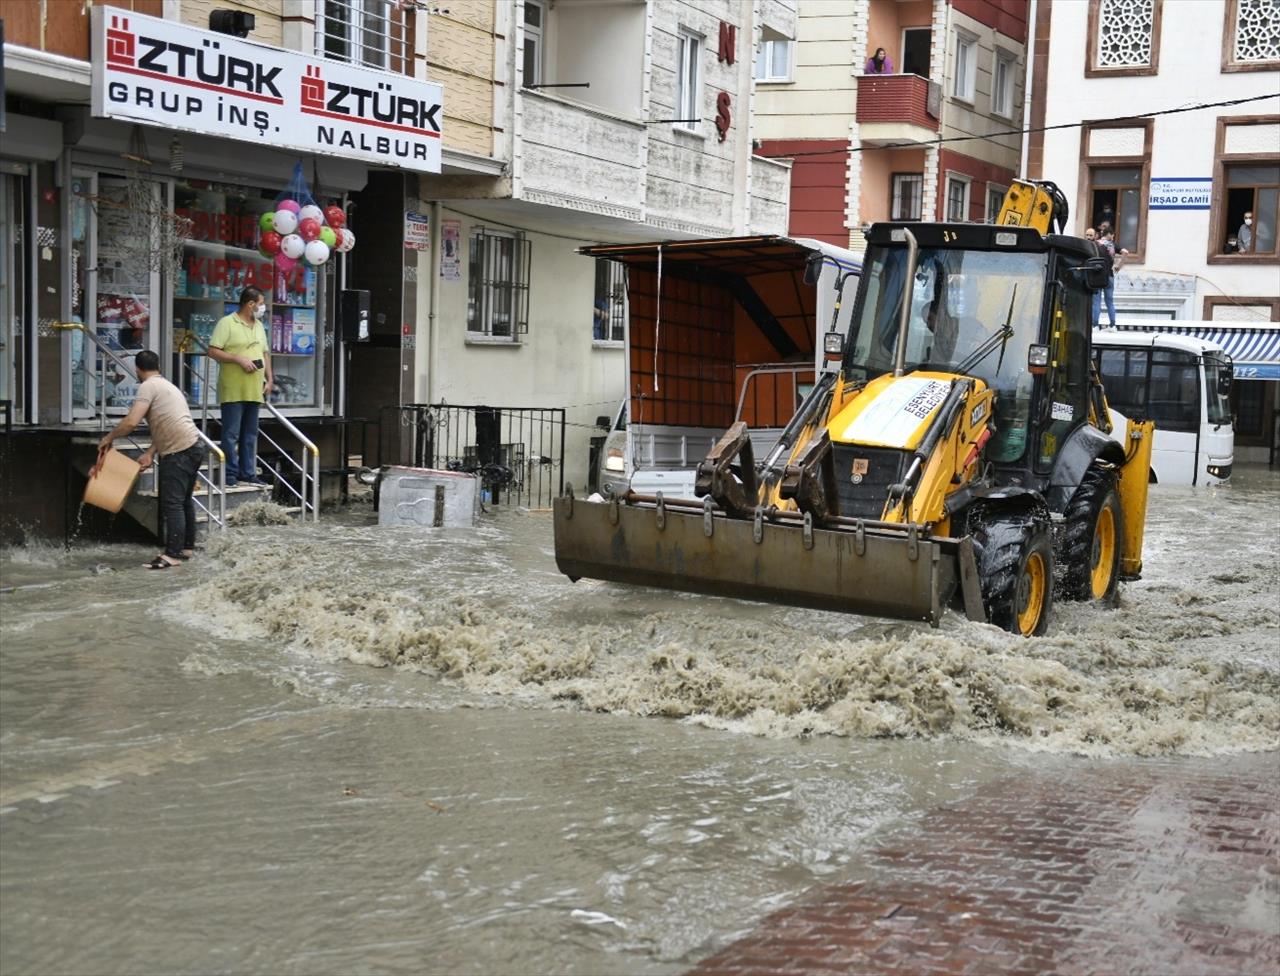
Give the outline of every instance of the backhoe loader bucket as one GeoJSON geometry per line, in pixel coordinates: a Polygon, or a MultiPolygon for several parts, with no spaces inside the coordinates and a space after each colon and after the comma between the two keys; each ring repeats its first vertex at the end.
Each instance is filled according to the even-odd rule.
{"type": "Polygon", "coordinates": [[[573,580],[583,577],[820,609],[929,622],[935,627],[958,585],[964,594],[967,614],[984,619],[970,541],[923,536],[914,528],[847,518],[837,529],[816,528],[796,513],[782,513],[773,520],[729,518],[709,505],[686,500],[650,500],[654,503],[586,502],[567,495],[554,501],[555,556],[559,569],[573,580]]]}

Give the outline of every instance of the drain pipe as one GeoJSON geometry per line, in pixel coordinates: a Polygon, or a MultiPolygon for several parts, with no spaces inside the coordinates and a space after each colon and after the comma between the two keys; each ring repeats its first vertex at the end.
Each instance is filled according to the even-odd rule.
{"type": "Polygon", "coordinates": [[[433,201],[430,205],[431,231],[432,237],[428,277],[430,291],[428,312],[427,361],[427,382],[425,392],[425,402],[429,404],[434,402],[436,372],[437,340],[437,327],[439,319],[440,286],[441,278],[437,269],[441,258],[442,233],[440,224],[441,208],[439,201],[433,201]]]}
{"type": "Polygon", "coordinates": [[[1020,161],[1020,178],[1026,180],[1028,173],[1028,161],[1030,134],[1029,130],[1033,97],[1033,82],[1036,42],[1035,37],[1038,0],[1030,0],[1028,15],[1028,43],[1026,47],[1026,63],[1024,83],[1024,104],[1022,124],[1022,135],[1020,161]]]}

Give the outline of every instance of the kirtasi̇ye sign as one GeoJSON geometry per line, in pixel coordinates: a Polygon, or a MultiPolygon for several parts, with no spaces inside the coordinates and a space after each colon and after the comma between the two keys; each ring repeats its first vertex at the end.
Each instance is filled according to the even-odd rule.
{"type": "Polygon", "coordinates": [[[181,129],[306,152],[357,158],[425,172],[441,171],[442,87],[403,76],[305,56],[297,53],[114,8],[93,7],[92,110],[94,115],[181,129]]]}
{"type": "Polygon", "coordinates": [[[1150,181],[1149,200],[1149,209],[1166,210],[1209,210],[1211,206],[1212,178],[1157,178],[1153,177],[1150,181]]]}

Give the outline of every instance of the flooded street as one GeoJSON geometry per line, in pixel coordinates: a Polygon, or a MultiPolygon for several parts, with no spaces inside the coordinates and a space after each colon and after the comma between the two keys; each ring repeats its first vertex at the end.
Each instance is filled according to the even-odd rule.
{"type": "Polygon", "coordinates": [[[949,614],[938,628],[587,582],[572,584],[555,570],[549,514],[498,511],[476,531],[378,528],[367,505],[311,525],[230,529],[193,563],[164,574],[139,569],[152,550],[122,546],[4,550],[0,561],[0,972],[256,972],[681,973],[815,886],[860,877],[876,839],[1001,779],[1146,769],[1280,770],[1280,472],[1245,468],[1226,489],[1155,488],[1151,496],[1143,581],[1123,587],[1119,611],[1060,603],[1047,636],[1027,641],[949,614]]]}

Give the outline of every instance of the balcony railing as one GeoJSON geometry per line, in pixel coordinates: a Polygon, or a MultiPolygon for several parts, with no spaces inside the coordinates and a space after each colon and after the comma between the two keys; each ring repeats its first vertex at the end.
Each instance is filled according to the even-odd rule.
{"type": "Polygon", "coordinates": [[[858,78],[857,101],[857,120],[860,124],[873,123],[915,126],[937,132],[939,125],[940,87],[925,78],[911,74],[865,75],[858,78]]]}

